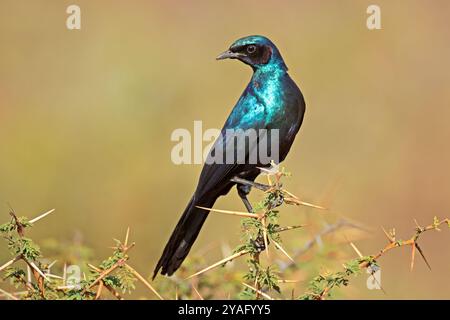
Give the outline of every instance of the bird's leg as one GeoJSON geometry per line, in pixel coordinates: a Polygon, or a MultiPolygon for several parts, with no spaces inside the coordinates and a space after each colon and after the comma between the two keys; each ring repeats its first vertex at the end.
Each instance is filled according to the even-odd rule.
{"type": "Polygon", "coordinates": [[[265,191],[269,190],[271,187],[268,185],[255,182],[240,178],[236,176],[229,180],[232,182],[234,182],[238,184],[238,186],[241,185],[252,187],[253,187],[260,190],[265,191]]]}
{"type": "Polygon", "coordinates": [[[254,211],[252,206],[250,202],[247,197],[247,196],[250,192],[251,188],[251,186],[242,184],[238,184],[237,187],[239,197],[240,197],[244,204],[246,208],[249,213],[253,213],[254,211]]]}

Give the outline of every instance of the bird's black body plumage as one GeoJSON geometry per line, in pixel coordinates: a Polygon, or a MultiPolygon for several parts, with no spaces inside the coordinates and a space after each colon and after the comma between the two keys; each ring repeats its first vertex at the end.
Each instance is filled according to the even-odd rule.
{"type": "MultiPolygon", "coordinates": [[[[180,266],[186,257],[198,235],[200,230],[208,215],[208,211],[197,207],[211,208],[219,196],[226,195],[236,183],[231,181],[236,176],[253,182],[260,172],[259,167],[268,167],[269,163],[260,161],[259,156],[256,163],[250,163],[248,159],[252,149],[256,150],[261,140],[259,136],[257,140],[245,146],[245,150],[234,144],[234,140],[226,138],[225,133],[227,129],[268,129],[277,129],[279,133],[278,153],[277,162],[283,161],[289,152],[295,137],[302,123],[305,110],[305,103],[302,93],[287,72],[287,68],[278,50],[270,40],[261,36],[251,36],[237,40],[226,52],[217,59],[231,58],[240,60],[251,66],[254,71],[252,78],[224,125],[222,131],[224,138],[218,138],[211,150],[210,157],[221,147],[226,154],[231,145],[235,147],[232,152],[236,153],[243,152],[246,156],[246,162],[205,163],[198,182],[196,190],[171,236],[155,269],[153,278],[157,275],[160,269],[162,274],[172,275],[180,266]]],[[[242,188],[238,188],[239,194],[246,193],[242,188]]]]}

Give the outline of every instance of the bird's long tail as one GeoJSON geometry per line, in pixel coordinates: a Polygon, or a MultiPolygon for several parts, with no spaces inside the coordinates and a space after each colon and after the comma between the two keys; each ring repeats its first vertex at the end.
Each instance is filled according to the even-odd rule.
{"type": "Polygon", "coordinates": [[[155,278],[161,268],[161,274],[170,276],[178,269],[188,254],[200,231],[208,215],[208,211],[197,207],[198,206],[209,208],[213,206],[217,198],[215,197],[198,201],[193,197],[187,206],[164,249],[163,253],[158,262],[154,270],[153,279],[155,278]]]}

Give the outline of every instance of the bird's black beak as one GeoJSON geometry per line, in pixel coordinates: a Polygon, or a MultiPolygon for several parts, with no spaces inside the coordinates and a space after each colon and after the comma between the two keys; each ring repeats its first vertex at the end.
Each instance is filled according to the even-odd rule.
{"type": "Polygon", "coordinates": [[[236,59],[241,57],[244,56],[243,54],[235,52],[230,51],[232,50],[227,50],[216,57],[216,60],[231,59],[236,59]]]}

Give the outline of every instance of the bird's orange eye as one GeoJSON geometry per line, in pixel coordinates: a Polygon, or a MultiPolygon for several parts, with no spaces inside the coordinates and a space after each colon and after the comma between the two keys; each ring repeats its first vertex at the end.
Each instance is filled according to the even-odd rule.
{"type": "Polygon", "coordinates": [[[251,45],[247,46],[247,52],[250,54],[254,53],[256,50],[256,46],[254,45],[251,45]]]}

